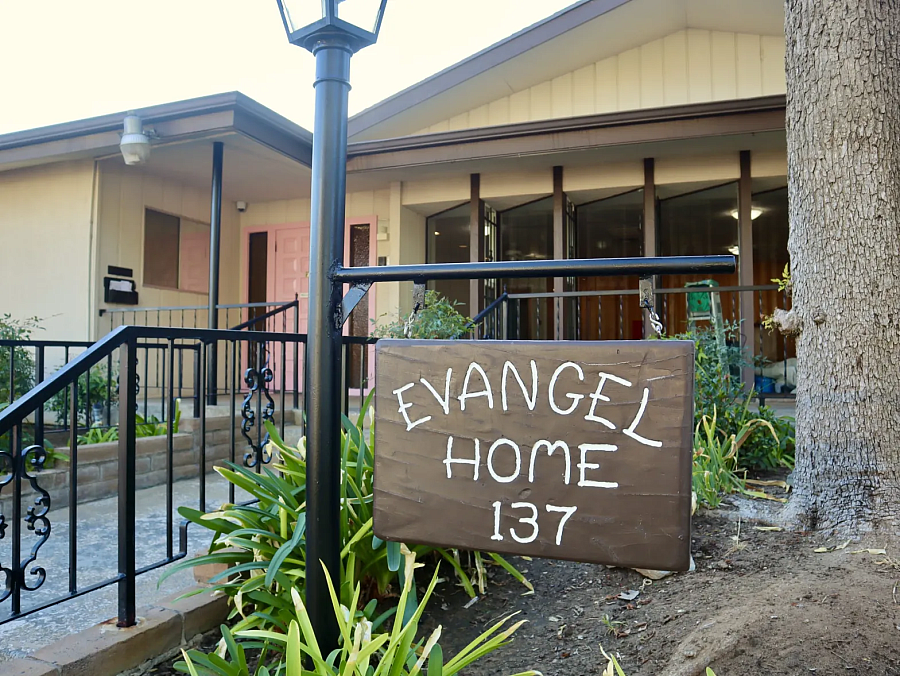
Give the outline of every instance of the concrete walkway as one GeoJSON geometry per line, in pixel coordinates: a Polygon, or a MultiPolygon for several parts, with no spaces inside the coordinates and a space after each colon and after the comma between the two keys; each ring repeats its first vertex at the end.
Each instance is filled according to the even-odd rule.
{"type": "MultiPolygon", "coordinates": [[[[0,674],[3,661],[27,655],[71,633],[77,632],[116,616],[117,612],[117,585],[112,585],[37,612],[32,615],[0,626],[0,674]]],[[[117,498],[111,498],[79,505],[77,513],[78,529],[77,557],[78,587],[83,588],[115,576],[117,571],[117,498]]],[[[22,593],[22,608],[29,609],[63,595],[68,591],[69,557],[68,534],[69,509],[50,509],[51,534],[33,565],[46,568],[47,577],[40,590],[22,593]]],[[[138,568],[164,559],[166,555],[166,486],[157,486],[136,492],[136,556],[138,568]]],[[[138,609],[195,585],[191,570],[182,571],[157,586],[164,569],[158,569],[136,577],[136,596],[138,609]]],[[[174,506],[199,506],[199,479],[180,481],[174,485],[174,506]]],[[[207,509],[216,509],[228,500],[227,482],[214,473],[207,476],[207,509]]],[[[211,532],[192,524],[188,529],[188,557],[205,550],[211,541],[211,532]]],[[[0,564],[10,562],[10,534],[7,530],[7,537],[0,541],[0,564]]],[[[28,552],[37,539],[30,531],[23,531],[22,552],[28,552]]],[[[182,518],[175,512],[173,551],[178,551],[178,526],[182,518]]],[[[10,613],[10,599],[0,604],[0,618],[10,613]]],[[[236,500],[247,499],[237,495],[236,500]]],[[[29,584],[33,578],[27,574],[29,584]]]]}

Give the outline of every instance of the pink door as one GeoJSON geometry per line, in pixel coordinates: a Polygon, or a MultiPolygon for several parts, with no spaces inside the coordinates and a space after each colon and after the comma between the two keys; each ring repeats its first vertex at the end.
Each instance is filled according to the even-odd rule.
{"type": "MultiPolygon", "coordinates": [[[[308,226],[300,225],[276,229],[269,237],[270,257],[272,274],[269,298],[274,302],[288,302],[297,297],[299,301],[299,333],[306,333],[308,316],[309,232],[308,226]]],[[[286,385],[291,391],[294,387],[294,350],[292,345],[288,346],[284,361],[282,361],[280,352],[281,346],[276,344],[274,365],[286,364],[286,385]]],[[[270,329],[280,332],[284,327],[284,322],[277,317],[270,329]]],[[[298,354],[301,363],[297,370],[301,383],[303,378],[302,368],[302,356],[303,346],[298,347],[298,354]]],[[[293,331],[293,316],[289,314],[287,318],[287,332],[293,331]]],[[[276,372],[274,384],[277,390],[281,387],[281,374],[276,372]]]]}

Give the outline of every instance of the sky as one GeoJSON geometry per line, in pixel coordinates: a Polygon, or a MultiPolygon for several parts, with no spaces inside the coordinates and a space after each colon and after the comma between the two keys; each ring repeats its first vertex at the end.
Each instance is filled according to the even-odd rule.
{"type": "MultiPolygon", "coordinates": [[[[287,44],[275,0],[42,0],[0,0],[0,134],[211,94],[238,90],[308,129],[312,129],[314,59],[307,51],[287,44]]],[[[570,5],[575,0],[389,0],[378,44],[360,51],[352,60],[350,106],[351,115],[570,5]]]]}

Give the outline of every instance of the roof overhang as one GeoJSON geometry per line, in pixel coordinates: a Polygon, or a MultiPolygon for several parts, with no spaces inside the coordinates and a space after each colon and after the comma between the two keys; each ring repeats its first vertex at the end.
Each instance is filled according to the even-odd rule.
{"type": "MultiPolygon", "coordinates": [[[[306,130],[239,92],[232,92],[133,110],[142,120],[145,128],[152,128],[159,138],[152,143],[155,147],[237,132],[307,167],[311,164],[312,134],[306,130]]],[[[54,162],[107,157],[117,153],[125,112],[3,135],[0,135],[0,171],[54,162]]]]}
{"type": "Polygon", "coordinates": [[[348,171],[353,173],[387,171],[443,164],[456,164],[500,158],[523,158],[531,156],[559,154],[590,149],[774,132],[785,132],[785,97],[780,95],[761,98],[679,106],[560,119],[423,135],[378,141],[352,143],[349,147],[348,171]]]}

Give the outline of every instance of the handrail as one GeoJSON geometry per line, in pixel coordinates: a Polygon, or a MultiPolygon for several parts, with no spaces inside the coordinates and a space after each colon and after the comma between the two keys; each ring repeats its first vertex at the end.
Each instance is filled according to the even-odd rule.
{"type": "Polygon", "coordinates": [[[0,414],[0,436],[9,432],[37,408],[42,406],[55,395],[71,384],[102,359],[111,355],[114,350],[131,340],[152,339],[193,340],[207,344],[220,340],[263,342],[272,341],[306,343],[306,335],[272,332],[250,332],[230,330],[202,329],[185,329],[162,327],[121,326],[112,331],[58,370],[51,376],[9,405],[0,414]]]}
{"type": "MultiPolygon", "coordinates": [[[[191,311],[207,311],[209,306],[170,306],[148,307],[136,306],[132,307],[100,308],[99,313],[100,317],[106,314],[118,314],[148,312],[191,311]]],[[[286,301],[266,301],[262,302],[235,304],[220,304],[215,307],[220,310],[235,309],[245,309],[259,307],[265,307],[276,306],[286,301]]]]}
{"type": "Polygon", "coordinates": [[[458,338],[467,332],[473,329],[484,321],[488,316],[509,299],[509,295],[504,291],[501,295],[473,318],[455,337],[458,338]]]}
{"type": "Polygon", "coordinates": [[[299,300],[295,299],[295,300],[284,304],[264,314],[241,323],[231,328],[231,330],[241,330],[259,323],[286,311],[291,308],[299,308],[299,300]]]}
{"type": "Polygon", "coordinates": [[[467,328],[471,328],[479,323],[492,312],[497,307],[511,297],[505,290],[499,297],[472,319],[467,328]]]}

